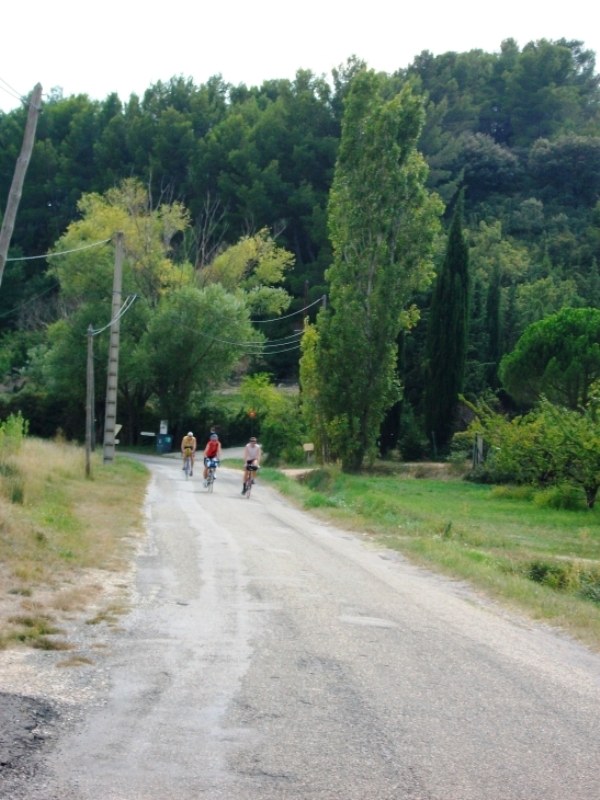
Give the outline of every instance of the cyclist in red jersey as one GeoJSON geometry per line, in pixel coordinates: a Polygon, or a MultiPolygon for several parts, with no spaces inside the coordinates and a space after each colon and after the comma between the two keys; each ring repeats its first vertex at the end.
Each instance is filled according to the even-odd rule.
{"type": "Polygon", "coordinates": [[[221,444],[216,433],[214,431],[210,436],[209,440],[206,445],[204,452],[204,474],[203,472],[204,481],[206,482],[208,475],[208,464],[212,461],[219,461],[221,457],[221,444]]]}

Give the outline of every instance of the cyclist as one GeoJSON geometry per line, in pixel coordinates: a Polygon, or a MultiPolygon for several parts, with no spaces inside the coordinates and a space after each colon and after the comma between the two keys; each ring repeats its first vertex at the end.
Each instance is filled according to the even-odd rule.
{"type": "Polygon", "coordinates": [[[251,479],[251,474],[257,470],[260,466],[260,461],[262,450],[255,437],[251,437],[244,451],[244,462],[245,466],[244,471],[243,486],[242,495],[246,494],[248,483],[251,479]]]}
{"type": "Polygon", "coordinates": [[[187,435],[183,437],[181,444],[181,450],[184,461],[184,465],[181,469],[185,469],[185,458],[190,457],[191,468],[190,475],[193,475],[193,471],[197,442],[191,430],[187,435]]]}
{"type": "Polygon", "coordinates": [[[204,475],[203,473],[205,487],[207,481],[209,465],[212,461],[216,460],[218,461],[221,457],[221,444],[215,431],[213,431],[210,435],[209,441],[207,443],[204,452],[204,475]]]}

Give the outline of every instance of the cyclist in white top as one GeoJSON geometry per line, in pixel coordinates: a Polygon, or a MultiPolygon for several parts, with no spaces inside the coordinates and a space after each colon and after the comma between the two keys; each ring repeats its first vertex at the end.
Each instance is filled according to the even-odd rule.
{"type": "Polygon", "coordinates": [[[242,494],[246,494],[248,482],[251,478],[251,473],[255,472],[260,466],[260,460],[262,452],[260,444],[258,444],[255,437],[251,437],[244,451],[244,473],[242,494]]]}

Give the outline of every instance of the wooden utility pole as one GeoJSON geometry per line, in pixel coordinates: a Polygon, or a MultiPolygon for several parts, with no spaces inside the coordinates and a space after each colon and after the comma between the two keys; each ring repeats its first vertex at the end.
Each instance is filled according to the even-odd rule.
{"type": "Polygon", "coordinates": [[[91,461],[92,439],[93,413],[93,329],[90,323],[87,334],[87,370],[86,393],[86,434],[85,443],[86,461],[85,472],[87,478],[91,477],[91,461]]]}
{"type": "Polygon", "coordinates": [[[26,124],[21,152],[17,160],[0,233],[0,284],[1,284],[5,265],[15,223],[17,212],[21,197],[23,184],[33,147],[38,116],[41,109],[42,86],[38,82],[34,89],[29,104],[29,110],[26,124]]]}
{"type": "Polygon", "coordinates": [[[115,451],[117,400],[118,372],[120,336],[120,321],[118,317],[121,305],[122,287],[123,241],[123,233],[118,232],[116,238],[112,309],[110,338],[105,417],[103,455],[103,461],[105,465],[114,463],[115,451]]]}
{"type": "Polygon", "coordinates": [[[90,436],[91,452],[95,452],[96,446],[95,411],[96,409],[95,402],[95,371],[93,361],[93,349],[92,347],[91,362],[91,421],[90,436]]]}

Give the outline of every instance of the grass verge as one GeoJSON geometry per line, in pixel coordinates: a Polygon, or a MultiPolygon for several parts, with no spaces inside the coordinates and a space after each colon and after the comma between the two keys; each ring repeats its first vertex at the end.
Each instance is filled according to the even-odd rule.
{"type": "Polygon", "coordinates": [[[600,649],[600,510],[582,507],[571,510],[551,507],[557,498],[522,490],[474,485],[455,479],[418,478],[411,473],[383,477],[344,475],[336,469],[318,469],[295,480],[275,470],[263,468],[260,475],[302,507],[340,526],[368,534],[382,546],[401,552],[415,562],[454,577],[467,580],[475,587],[537,620],[557,626],[596,649],[600,649]]]}
{"type": "Polygon", "coordinates": [[[81,448],[61,442],[25,439],[20,450],[3,461],[0,473],[0,647],[19,642],[48,649],[65,649],[69,645],[55,636],[61,635],[60,620],[100,602],[108,576],[125,568],[135,535],[142,532],[141,512],[148,474],[144,466],[133,459],[118,458],[114,466],[102,467],[100,454],[94,454],[92,480],[84,478],[84,455],[81,448]]]}

